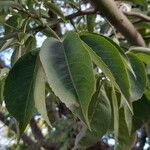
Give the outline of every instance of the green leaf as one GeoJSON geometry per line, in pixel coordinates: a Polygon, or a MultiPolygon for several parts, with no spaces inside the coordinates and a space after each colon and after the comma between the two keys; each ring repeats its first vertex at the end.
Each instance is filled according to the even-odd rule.
{"type": "Polygon", "coordinates": [[[37,60],[36,69],[35,75],[34,90],[34,95],[35,107],[36,107],[38,112],[42,115],[43,118],[47,123],[50,127],[52,127],[47,114],[46,104],[45,100],[46,100],[45,94],[45,90],[46,80],[44,71],[42,67],[42,65],[39,59],[37,60]]]}
{"type": "Polygon", "coordinates": [[[128,76],[127,71],[125,67],[124,63],[117,48],[111,43],[102,36],[94,34],[90,34],[86,33],[81,35],[81,39],[90,47],[89,52],[91,56],[93,61],[104,73],[123,94],[125,96],[127,104],[130,106],[131,105],[130,98],[130,88],[128,76]]]}
{"type": "Polygon", "coordinates": [[[51,10],[52,12],[60,17],[61,17],[61,18],[64,22],[66,20],[64,14],[59,7],[58,8],[56,4],[55,6],[55,4],[51,2],[46,2],[45,0],[44,5],[45,3],[45,7],[49,8],[50,12],[51,10]]]}
{"type": "Polygon", "coordinates": [[[106,133],[110,125],[111,121],[111,108],[110,103],[104,91],[101,90],[97,98],[96,97],[96,100],[94,96],[92,100],[91,101],[90,105],[91,107],[89,109],[89,117],[91,126],[91,130],[92,134],[96,135],[100,138],[106,133]]]}
{"type": "Polygon", "coordinates": [[[137,56],[132,53],[129,53],[127,54],[129,59],[134,72],[134,76],[131,72],[129,72],[129,76],[131,85],[131,100],[134,101],[140,99],[142,96],[146,87],[146,73],[144,64],[139,60],[137,56]]]}
{"type": "Polygon", "coordinates": [[[121,0],[123,1],[127,1],[132,2],[136,4],[143,5],[147,5],[147,1],[145,0],[121,0]]]}
{"type": "Polygon", "coordinates": [[[150,48],[140,47],[131,47],[129,50],[129,52],[134,52],[132,53],[136,54],[137,57],[142,61],[147,64],[150,64],[150,48]]]}
{"type": "Polygon", "coordinates": [[[136,130],[141,127],[144,123],[150,120],[150,101],[145,94],[144,94],[142,98],[140,100],[133,102],[133,108],[134,112],[133,121],[134,130],[136,130]]]}
{"type": "Polygon", "coordinates": [[[80,10],[79,6],[80,5],[72,0],[65,0],[65,3],[71,6],[71,8],[73,8],[77,10],[80,10]]]}
{"type": "Polygon", "coordinates": [[[95,23],[96,15],[94,14],[95,15],[91,14],[93,15],[89,15],[85,16],[87,17],[87,27],[88,31],[92,33],[94,30],[95,23]]]}
{"type": "Polygon", "coordinates": [[[125,119],[128,130],[129,136],[131,134],[132,128],[132,116],[133,116],[131,112],[127,106],[125,104],[124,109],[124,111],[125,119]]]}
{"type": "Polygon", "coordinates": [[[99,93],[99,89],[98,91],[96,91],[92,98],[89,109],[89,118],[91,127],[91,131],[87,129],[84,126],[83,129],[82,128],[81,132],[77,137],[76,141],[76,145],[81,145],[85,148],[86,148],[93,145],[97,143],[100,138],[105,135],[108,130],[110,126],[111,120],[111,106],[109,101],[104,91],[102,89],[99,93]]]}
{"type": "Polygon", "coordinates": [[[63,41],[63,42],[56,40],[58,39],[50,38],[46,39],[42,46],[40,53],[40,58],[47,77],[49,84],[56,96],[58,96],[62,102],[64,102],[69,109],[73,112],[79,108],[79,104],[80,104],[84,118],[85,118],[87,125],[88,123],[88,109],[91,98],[95,90],[95,80],[92,68],[92,64],[91,59],[88,53],[82,43],[82,42],[77,34],[73,32],[68,32],[68,33],[63,41]]]}
{"type": "Polygon", "coordinates": [[[10,47],[11,47],[11,45],[15,43],[15,39],[13,38],[6,40],[4,44],[0,46],[0,51],[3,51],[10,47]]]}
{"type": "Polygon", "coordinates": [[[19,123],[20,136],[23,133],[32,116],[32,114],[34,107],[33,91],[34,89],[33,84],[34,78],[35,68],[37,57],[37,55],[35,54],[30,53],[26,54],[18,60],[10,71],[6,79],[4,91],[4,100],[5,98],[6,107],[11,115],[14,116],[19,123]]]}
{"type": "Polygon", "coordinates": [[[11,57],[11,66],[13,66],[21,56],[21,49],[20,51],[19,46],[15,46],[14,50],[11,57]]]}
{"type": "Polygon", "coordinates": [[[30,35],[26,40],[24,44],[25,46],[25,53],[29,52],[36,47],[36,40],[34,36],[30,35]]]}
{"type": "MultiPolygon", "coordinates": [[[[110,94],[112,94],[111,98],[112,96],[111,104],[112,102],[113,112],[113,117],[114,129],[115,139],[116,143],[118,142],[119,130],[119,109],[118,102],[115,90],[113,86],[112,87],[112,93],[110,94]]],[[[115,146],[116,149],[116,144],[115,146]]]]}
{"type": "Polygon", "coordinates": [[[132,149],[133,143],[135,139],[135,135],[134,133],[130,135],[128,131],[128,129],[125,119],[124,110],[122,107],[119,112],[119,134],[118,141],[116,150],[128,150],[132,149]]]}
{"type": "Polygon", "coordinates": [[[150,55],[142,53],[136,53],[136,56],[142,61],[146,64],[150,64],[150,55]]]}
{"type": "Polygon", "coordinates": [[[0,4],[1,8],[0,6],[0,11],[8,12],[9,8],[12,6],[13,2],[14,1],[8,0],[0,0],[0,4]]]}

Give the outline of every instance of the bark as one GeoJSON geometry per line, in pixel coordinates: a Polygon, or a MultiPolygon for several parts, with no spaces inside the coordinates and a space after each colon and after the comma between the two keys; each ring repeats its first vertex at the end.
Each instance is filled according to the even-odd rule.
{"type": "Polygon", "coordinates": [[[139,46],[145,46],[145,43],[142,37],[138,31],[137,31],[133,25],[128,19],[122,12],[123,11],[119,10],[114,0],[91,0],[91,2],[95,8],[96,10],[100,11],[100,12],[118,31],[124,35],[124,37],[128,39],[128,40],[132,45],[139,46]]]}

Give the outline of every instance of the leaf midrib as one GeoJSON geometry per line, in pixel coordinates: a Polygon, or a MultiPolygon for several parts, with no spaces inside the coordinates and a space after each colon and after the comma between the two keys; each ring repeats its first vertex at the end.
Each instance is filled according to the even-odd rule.
{"type": "MultiPolygon", "coordinates": [[[[65,59],[68,70],[70,77],[70,78],[72,82],[73,86],[78,98],[79,98],[79,93],[78,95],[77,89],[74,82],[72,74],[70,68],[67,55],[66,56],[65,48],[62,42],[62,46],[65,59]]],[[[78,101],[77,100],[77,102],[78,102],[78,101]]]]}

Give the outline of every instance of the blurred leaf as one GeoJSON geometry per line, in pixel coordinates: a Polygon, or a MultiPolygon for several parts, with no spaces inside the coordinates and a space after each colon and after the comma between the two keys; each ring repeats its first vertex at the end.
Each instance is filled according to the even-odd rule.
{"type": "Polygon", "coordinates": [[[85,16],[87,17],[87,27],[88,31],[92,33],[94,30],[95,23],[96,15],[89,15],[85,16]]]}
{"type": "Polygon", "coordinates": [[[117,145],[115,146],[117,146],[116,150],[131,150],[133,145],[134,139],[135,141],[135,137],[134,133],[130,135],[128,131],[128,129],[125,119],[124,110],[122,107],[119,112],[119,130],[118,143],[116,143],[117,145]]]}
{"type": "Polygon", "coordinates": [[[144,5],[144,6],[147,5],[147,1],[145,0],[121,0],[123,1],[127,1],[135,3],[135,4],[144,5]]]}
{"type": "Polygon", "coordinates": [[[12,32],[12,31],[17,29],[19,21],[19,17],[20,17],[17,13],[17,15],[10,16],[4,23],[5,30],[5,34],[8,34],[12,32]]]}
{"type": "Polygon", "coordinates": [[[53,12],[53,13],[57,15],[64,21],[66,20],[64,14],[59,7],[56,7],[58,6],[53,3],[45,1],[45,3],[44,1],[45,7],[49,8],[49,10],[53,12]]]}
{"type": "Polygon", "coordinates": [[[15,46],[14,50],[11,57],[11,66],[13,66],[21,56],[21,52],[19,48],[19,46],[15,46]]]}
{"type": "Polygon", "coordinates": [[[91,56],[93,61],[104,73],[123,94],[125,96],[127,104],[130,106],[131,105],[130,96],[130,88],[129,81],[126,68],[120,54],[118,49],[111,43],[102,36],[94,34],[90,34],[86,33],[85,34],[81,34],[81,39],[92,49],[89,49],[89,52],[91,56]]]}
{"type": "Polygon", "coordinates": [[[34,89],[33,84],[35,68],[36,63],[37,55],[30,53],[29,53],[25,55],[18,60],[10,71],[6,79],[4,91],[4,97],[6,105],[6,107],[11,115],[13,115],[19,123],[20,136],[23,133],[32,116],[32,114],[34,106],[33,91],[34,89]]]}
{"type": "Polygon", "coordinates": [[[140,99],[142,96],[146,87],[146,73],[144,64],[139,60],[137,56],[132,53],[129,53],[127,54],[129,59],[134,72],[135,76],[130,72],[129,71],[129,75],[131,86],[131,100],[134,101],[140,99]]]}
{"type": "Polygon", "coordinates": [[[6,77],[1,77],[0,82],[0,102],[2,105],[2,101],[4,100],[4,93],[3,95],[4,90],[5,80],[6,77]]]}
{"type": "Polygon", "coordinates": [[[3,45],[0,46],[0,51],[3,51],[11,47],[13,43],[14,44],[16,40],[17,39],[12,38],[7,40],[5,41],[4,41],[3,45]]]}
{"type": "Polygon", "coordinates": [[[84,118],[85,118],[87,124],[89,124],[88,117],[88,109],[91,98],[92,95],[95,89],[95,82],[94,75],[92,69],[92,63],[89,55],[82,43],[82,42],[77,34],[73,32],[68,32],[63,42],[58,41],[57,39],[51,38],[46,39],[42,46],[42,48],[40,52],[40,58],[47,77],[48,79],[49,84],[56,96],[58,96],[62,102],[64,102],[69,109],[74,113],[79,106],[79,104],[80,104],[84,118]]]}
{"type": "Polygon", "coordinates": [[[135,55],[137,56],[137,57],[146,64],[150,64],[150,55],[139,53],[135,55]]]}
{"type": "Polygon", "coordinates": [[[132,128],[132,116],[133,116],[131,112],[127,106],[125,104],[124,109],[124,111],[125,119],[128,131],[129,135],[131,134],[132,128]]]}
{"type": "Polygon", "coordinates": [[[0,0],[0,11],[4,11],[6,14],[11,6],[12,6],[13,2],[12,0],[0,0]]]}
{"type": "Polygon", "coordinates": [[[70,8],[73,8],[77,10],[79,10],[79,4],[75,2],[72,0],[67,0],[64,2],[72,7],[70,8]]]}
{"type": "Polygon", "coordinates": [[[137,57],[142,61],[147,64],[150,64],[150,48],[140,47],[132,47],[128,50],[134,53],[134,55],[135,53],[137,57]]]}
{"type": "Polygon", "coordinates": [[[133,129],[134,131],[140,128],[143,124],[149,120],[150,120],[150,99],[147,98],[146,95],[143,95],[143,96],[140,100],[133,102],[133,108],[134,112],[133,121],[133,127],[134,127],[133,129]]]}
{"type": "Polygon", "coordinates": [[[27,53],[31,51],[32,49],[36,48],[36,40],[34,36],[30,35],[31,36],[28,36],[24,44],[25,46],[25,53],[27,53]]]}

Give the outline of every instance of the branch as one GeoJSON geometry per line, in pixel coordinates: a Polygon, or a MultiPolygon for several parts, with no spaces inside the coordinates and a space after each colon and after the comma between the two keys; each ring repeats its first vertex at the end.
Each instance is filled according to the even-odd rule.
{"type": "Polygon", "coordinates": [[[122,12],[122,11],[118,9],[117,5],[115,4],[114,0],[91,0],[91,2],[98,11],[100,11],[107,20],[121,33],[126,37],[131,44],[138,46],[145,46],[145,43],[142,37],[138,31],[137,31],[133,25],[128,19],[122,12]]]}
{"type": "MultiPolygon", "coordinates": [[[[2,122],[7,126],[13,131],[16,133],[17,133],[17,130],[15,124],[12,124],[10,127],[11,121],[12,120],[7,120],[7,119],[4,115],[4,114],[0,112],[0,121],[2,122]]],[[[25,143],[28,145],[33,146],[31,145],[36,145],[36,144],[31,138],[24,134],[23,133],[22,139],[24,142],[25,143]]]]}
{"type": "Polygon", "coordinates": [[[127,16],[131,16],[136,17],[141,19],[141,21],[150,22],[150,17],[146,15],[136,12],[122,12],[127,16]]]}
{"type": "Polygon", "coordinates": [[[51,144],[47,141],[45,139],[40,129],[37,125],[36,121],[35,121],[33,117],[30,122],[31,129],[33,134],[35,138],[38,142],[39,143],[46,149],[44,150],[57,150],[56,145],[55,144],[51,144]]]}
{"type": "MultiPolygon", "coordinates": [[[[92,8],[89,8],[89,9],[81,11],[82,10],[80,10],[75,13],[65,16],[66,21],[67,20],[71,20],[79,16],[88,15],[95,14],[97,12],[96,9],[92,8]]],[[[47,27],[42,25],[40,26],[39,26],[35,28],[31,29],[31,31],[35,31],[36,33],[45,29],[47,27]]],[[[52,24],[50,24],[51,29],[52,28],[57,24],[63,22],[63,20],[62,19],[58,19],[52,24]]],[[[51,18],[44,18],[48,20],[51,18]]],[[[29,29],[28,33],[30,31],[29,29]]]]}
{"type": "Polygon", "coordinates": [[[79,16],[88,15],[94,14],[98,11],[95,10],[97,9],[91,8],[88,9],[80,11],[82,10],[80,10],[77,12],[69,15],[65,17],[67,19],[65,20],[70,20],[79,16]]]}

